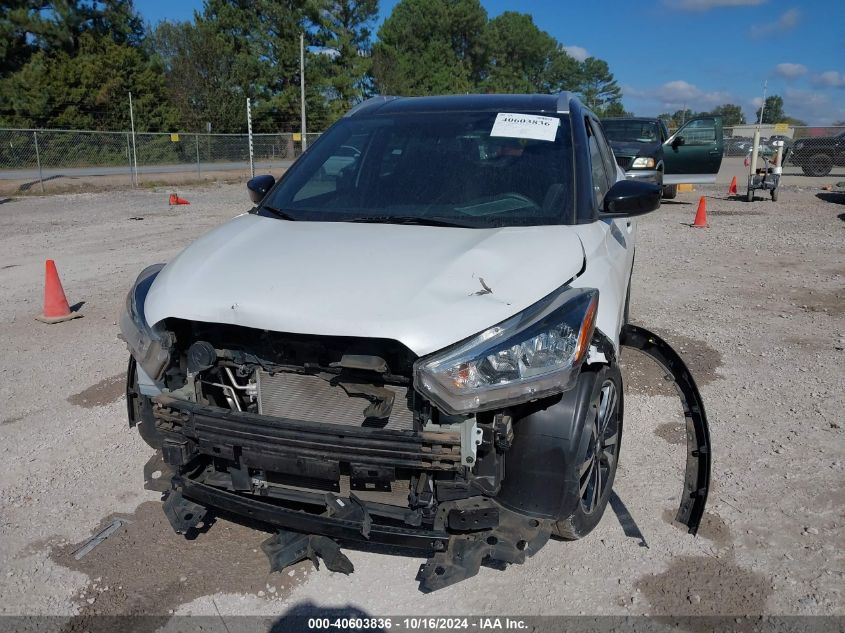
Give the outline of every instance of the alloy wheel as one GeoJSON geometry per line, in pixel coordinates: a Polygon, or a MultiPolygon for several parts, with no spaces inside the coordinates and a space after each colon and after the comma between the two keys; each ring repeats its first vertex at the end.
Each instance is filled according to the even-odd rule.
{"type": "Polygon", "coordinates": [[[599,506],[607,488],[609,477],[618,455],[619,431],[618,408],[619,404],[617,388],[613,381],[607,379],[602,385],[598,400],[592,407],[595,412],[591,425],[587,454],[579,466],[580,488],[580,502],[585,513],[590,514],[599,506]]]}

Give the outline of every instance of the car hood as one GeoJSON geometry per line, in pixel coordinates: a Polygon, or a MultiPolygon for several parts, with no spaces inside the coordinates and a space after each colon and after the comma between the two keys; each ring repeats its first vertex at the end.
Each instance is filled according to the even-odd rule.
{"type": "Polygon", "coordinates": [[[237,217],[194,242],[163,269],[150,288],[143,308],[151,326],[168,317],[219,323],[291,333],[385,338],[399,341],[418,355],[424,355],[471,336],[519,312],[577,276],[585,265],[582,243],[571,226],[549,226],[472,229],[410,225],[288,221],[247,214],[237,217]]]}
{"type": "Polygon", "coordinates": [[[651,143],[625,142],[619,141],[609,141],[615,155],[622,156],[636,156],[656,157],[663,147],[659,142],[651,143]]]}

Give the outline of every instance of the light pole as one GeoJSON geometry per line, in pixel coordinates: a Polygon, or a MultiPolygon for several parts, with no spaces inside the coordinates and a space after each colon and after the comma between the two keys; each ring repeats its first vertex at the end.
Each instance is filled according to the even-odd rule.
{"type": "Polygon", "coordinates": [[[304,34],[300,34],[300,80],[301,114],[301,139],[302,149],[303,153],[307,149],[306,130],[305,94],[304,56],[304,34]]]}

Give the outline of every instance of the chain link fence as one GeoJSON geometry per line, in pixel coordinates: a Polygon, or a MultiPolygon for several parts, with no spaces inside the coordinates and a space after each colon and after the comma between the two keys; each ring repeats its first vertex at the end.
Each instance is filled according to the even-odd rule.
{"type": "MultiPolygon", "coordinates": [[[[7,192],[45,191],[45,184],[63,180],[78,183],[77,189],[100,186],[137,186],[144,183],[179,182],[208,178],[248,178],[253,168],[258,173],[277,172],[286,168],[302,153],[301,134],[295,133],[253,134],[251,156],[248,134],[160,133],[140,133],[99,131],[65,130],[0,129],[0,186],[7,192]]],[[[312,143],[320,134],[306,134],[306,143],[312,143]]]]}
{"type": "MultiPolygon", "coordinates": [[[[129,187],[147,184],[182,183],[204,179],[246,180],[251,172],[280,174],[302,151],[301,135],[294,133],[254,134],[251,155],[248,134],[162,133],[139,133],[113,132],[65,130],[0,129],[0,194],[54,191],[64,188],[87,190],[103,187],[129,187]]],[[[783,141],[788,152],[783,174],[817,177],[845,177],[845,127],[762,125],[759,154],[768,158],[777,152],[774,141],[783,141]]],[[[724,157],[750,157],[755,124],[724,128],[724,157]]],[[[307,134],[306,142],[312,143],[320,134],[307,134]]]]}
{"type": "MultiPolygon", "coordinates": [[[[760,142],[758,152],[760,156],[770,158],[777,153],[776,141],[783,142],[785,155],[784,174],[817,177],[845,177],[845,127],[831,126],[793,126],[766,124],[760,126],[760,142]]],[[[750,157],[753,147],[753,136],[757,125],[744,125],[724,128],[724,156],[750,157]]]]}

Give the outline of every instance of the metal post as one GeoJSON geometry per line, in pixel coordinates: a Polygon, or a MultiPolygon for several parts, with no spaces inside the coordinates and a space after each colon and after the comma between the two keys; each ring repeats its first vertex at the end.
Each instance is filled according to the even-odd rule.
{"type": "Polygon", "coordinates": [[[39,174],[39,178],[40,186],[42,194],[45,192],[44,188],[42,166],[41,167],[40,155],[37,137],[37,131],[33,131],[35,148],[37,163],[39,174]]]}
{"type": "Polygon", "coordinates": [[[196,154],[197,162],[198,178],[202,178],[201,171],[200,161],[199,140],[199,136],[197,133],[195,136],[196,154]]]}
{"type": "Polygon", "coordinates": [[[764,112],[767,86],[767,79],[764,83],[762,101],[759,114],[757,127],[753,135],[752,146],[751,161],[750,166],[749,179],[752,179],[756,171],[760,138],[760,129],[764,112]]]}
{"type": "Polygon", "coordinates": [[[255,177],[255,172],[253,156],[253,140],[252,133],[251,110],[250,98],[246,98],[246,102],[247,114],[248,134],[249,156],[250,171],[251,177],[255,177]]]}
{"type": "Polygon", "coordinates": [[[301,144],[303,153],[307,149],[306,126],[305,95],[304,55],[304,34],[300,34],[300,81],[301,103],[301,144]]]}
{"type": "Polygon", "coordinates": [[[126,136],[127,140],[127,154],[129,171],[130,179],[130,184],[134,187],[135,183],[132,165],[131,134],[127,132],[126,136]]]}
{"type": "Polygon", "coordinates": [[[132,104],[131,90],[128,94],[129,96],[129,103],[130,117],[132,141],[132,151],[134,167],[134,178],[133,182],[136,187],[139,182],[137,162],[136,144],[134,122],[134,114],[132,104]]]}

